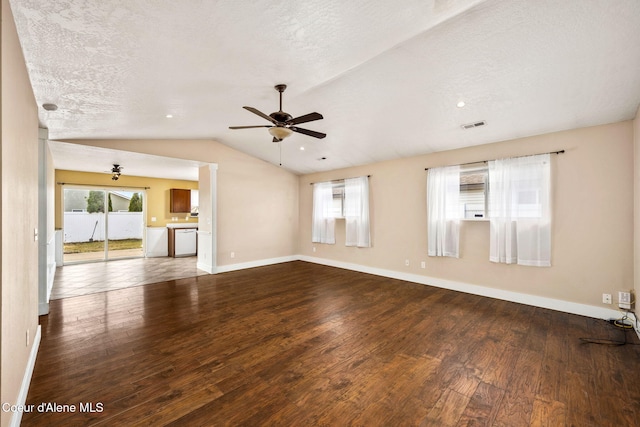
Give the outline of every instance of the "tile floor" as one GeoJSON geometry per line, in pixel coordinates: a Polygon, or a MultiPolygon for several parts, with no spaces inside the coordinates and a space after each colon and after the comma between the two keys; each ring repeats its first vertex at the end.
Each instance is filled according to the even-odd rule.
{"type": "Polygon", "coordinates": [[[197,256],[178,258],[167,257],[149,258],[140,258],[67,265],[57,268],[50,299],[60,299],[89,294],[171,280],[209,274],[196,268],[197,256]]]}

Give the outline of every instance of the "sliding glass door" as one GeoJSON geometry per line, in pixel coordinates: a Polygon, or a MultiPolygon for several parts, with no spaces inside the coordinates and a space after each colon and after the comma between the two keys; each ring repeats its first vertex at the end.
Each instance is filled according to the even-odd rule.
{"type": "Polygon", "coordinates": [[[75,187],[63,189],[63,198],[64,264],[71,263],[97,261],[121,258],[143,257],[144,253],[143,241],[144,231],[144,190],[137,191],[82,187],[75,187]]]}
{"type": "Polygon", "coordinates": [[[143,209],[143,192],[121,191],[110,191],[106,193],[109,210],[107,217],[107,244],[106,259],[141,257],[144,255],[143,248],[143,232],[144,228],[143,223],[144,214],[143,209]]]}

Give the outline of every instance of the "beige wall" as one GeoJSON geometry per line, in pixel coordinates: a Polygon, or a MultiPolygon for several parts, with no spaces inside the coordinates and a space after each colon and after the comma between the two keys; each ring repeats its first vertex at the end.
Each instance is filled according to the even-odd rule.
{"type": "Polygon", "coordinates": [[[300,213],[299,252],[303,255],[438,278],[526,294],[610,308],[615,306],[602,304],[602,292],[617,295],[618,289],[630,289],[633,285],[633,234],[629,232],[633,226],[633,122],[627,122],[569,131],[509,141],[303,176],[300,181],[300,213]],[[461,231],[461,259],[427,257],[426,220],[426,167],[430,167],[561,150],[567,151],[552,158],[553,194],[552,268],[544,268],[490,263],[489,259],[489,222],[464,222],[461,231]],[[344,221],[338,220],[336,227],[336,245],[311,244],[312,182],[370,174],[372,230],[373,248],[348,248],[344,246],[344,221]],[[419,268],[423,259],[426,263],[426,269],[419,268]],[[410,267],[405,267],[405,259],[410,260],[410,267]]]}
{"type": "Polygon", "coordinates": [[[191,189],[198,189],[198,181],[175,180],[121,175],[120,179],[115,184],[110,174],[91,173],[61,170],[56,170],[55,211],[55,228],[62,228],[61,211],[62,213],[61,200],[63,186],[56,183],[71,183],[96,186],[104,186],[118,191],[117,185],[122,185],[123,189],[132,188],[141,188],[149,187],[146,191],[146,200],[147,206],[146,225],[152,227],[161,227],[173,222],[171,217],[177,217],[179,223],[190,222],[197,222],[197,218],[187,219],[187,214],[170,213],[170,188],[191,189]],[[155,217],[156,221],[151,220],[155,217]]]}
{"type": "MultiPolygon", "coordinates": [[[[2,0],[0,81],[1,85],[0,93],[1,101],[0,117],[1,135],[1,215],[0,219],[1,247],[1,323],[0,352],[1,402],[16,403],[38,325],[38,246],[34,238],[34,229],[38,227],[38,125],[37,108],[31,88],[8,1],[2,0]],[[27,332],[31,340],[27,345],[27,332]]],[[[1,426],[8,426],[12,416],[10,412],[0,411],[1,426]]]]}
{"type": "Polygon", "coordinates": [[[93,140],[91,141],[69,141],[95,146],[199,161],[218,164],[217,177],[217,263],[220,266],[296,255],[298,223],[298,176],[282,168],[250,156],[211,140],[93,140]],[[231,258],[231,251],[236,257],[231,258]]]}

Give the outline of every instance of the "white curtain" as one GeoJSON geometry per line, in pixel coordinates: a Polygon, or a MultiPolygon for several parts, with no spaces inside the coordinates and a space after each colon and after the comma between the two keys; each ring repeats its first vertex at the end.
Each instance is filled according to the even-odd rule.
{"type": "Polygon", "coordinates": [[[427,185],[428,235],[428,256],[440,256],[459,257],[459,235],[461,214],[460,201],[460,166],[448,166],[450,167],[429,168],[428,173],[427,185]]]}
{"type": "Polygon", "coordinates": [[[345,242],[345,246],[371,247],[370,236],[369,194],[368,176],[344,179],[344,189],[345,193],[344,202],[344,210],[346,233],[345,242]]]}
{"type": "Polygon", "coordinates": [[[531,266],[551,266],[551,246],[550,175],[550,154],[489,161],[489,188],[488,192],[490,225],[490,261],[510,264],[514,263],[531,266]]]}
{"type": "Polygon", "coordinates": [[[333,195],[332,184],[329,182],[322,182],[313,184],[313,205],[312,228],[312,242],[317,243],[322,243],[335,244],[335,218],[332,216],[331,211],[333,200],[333,195]]]}

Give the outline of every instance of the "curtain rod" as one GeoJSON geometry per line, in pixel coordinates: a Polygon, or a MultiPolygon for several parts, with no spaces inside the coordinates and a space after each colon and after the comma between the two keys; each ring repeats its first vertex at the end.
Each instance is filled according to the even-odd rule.
{"type": "MultiPolygon", "coordinates": [[[[510,157],[513,158],[527,157],[529,156],[547,154],[561,154],[565,152],[565,150],[559,150],[557,151],[548,152],[544,153],[541,153],[529,155],[510,157]]],[[[484,160],[480,161],[470,162],[459,164],[456,166],[461,166],[479,163],[486,163],[490,161],[491,160],[484,160]]],[[[425,168],[425,171],[431,169],[429,168],[425,168]]]]}
{"type": "Polygon", "coordinates": [[[100,185],[86,184],[72,183],[58,182],[55,184],[64,186],[65,185],[72,185],[88,187],[101,188],[101,187],[120,188],[140,189],[144,189],[145,190],[150,189],[150,187],[138,187],[128,186],[106,185],[100,185]]]}
{"type": "MultiPolygon", "coordinates": [[[[337,179],[326,181],[320,181],[323,182],[338,182],[343,181],[347,179],[353,179],[351,178],[345,178],[341,179],[337,179]]],[[[310,182],[312,183],[308,183],[311,185],[315,184],[314,182],[310,182]]],[[[370,175],[366,175],[368,178],[372,176],[370,175]]]]}

